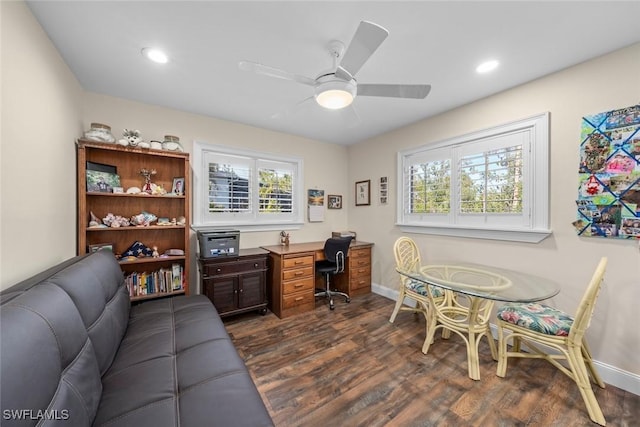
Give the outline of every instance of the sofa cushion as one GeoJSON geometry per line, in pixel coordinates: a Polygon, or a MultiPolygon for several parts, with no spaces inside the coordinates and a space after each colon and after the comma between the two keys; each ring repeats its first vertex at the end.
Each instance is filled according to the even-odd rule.
{"type": "Polygon", "coordinates": [[[103,377],[103,394],[94,425],[140,426],[145,425],[163,426],[186,425],[192,426],[211,425],[262,426],[273,425],[251,378],[230,339],[219,316],[208,298],[199,295],[177,297],[146,302],[132,307],[129,326],[113,364],[103,377]]]}
{"type": "Polygon", "coordinates": [[[61,271],[47,280],[66,291],[73,301],[81,316],[96,353],[101,374],[110,366],[127,327],[130,307],[130,298],[124,284],[124,276],[117,261],[110,251],[103,250],[95,253],[61,271]]]}
{"type": "MultiPolygon", "coordinates": [[[[1,380],[3,417],[6,411],[32,410],[34,414],[44,409],[58,411],[57,416],[63,419],[67,418],[75,425],[90,425],[96,413],[102,390],[99,368],[93,346],[84,327],[82,319],[69,295],[56,285],[49,283],[43,283],[12,299],[0,309],[1,340],[0,347],[1,380]]],[[[4,419],[2,425],[29,425],[14,419],[4,419]]]]}

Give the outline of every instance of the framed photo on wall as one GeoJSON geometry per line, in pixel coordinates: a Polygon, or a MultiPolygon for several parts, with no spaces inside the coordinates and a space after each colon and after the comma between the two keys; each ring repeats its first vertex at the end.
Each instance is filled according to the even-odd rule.
{"type": "Polygon", "coordinates": [[[328,195],[328,209],[341,209],[342,207],[342,195],[328,195]]]}
{"type": "Polygon", "coordinates": [[[366,206],[370,205],[370,180],[363,181],[359,181],[355,183],[355,206],[366,206]]]}

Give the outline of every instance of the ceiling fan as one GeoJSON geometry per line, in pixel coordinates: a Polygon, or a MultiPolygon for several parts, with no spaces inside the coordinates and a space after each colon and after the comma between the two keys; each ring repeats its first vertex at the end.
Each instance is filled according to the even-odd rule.
{"type": "Polygon", "coordinates": [[[374,23],[366,21],[361,21],[352,41],[346,49],[343,43],[338,41],[329,42],[329,52],[335,62],[331,70],[320,73],[315,79],[250,61],[240,61],[238,65],[241,70],[297,82],[314,88],[314,98],[319,105],[325,108],[335,110],[344,108],[350,105],[356,96],[368,96],[417,99],[424,99],[430,91],[431,86],[426,84],[367,84],[357,82],[355,75],[386,38],[389,33],[386,29],[374,23]]]}

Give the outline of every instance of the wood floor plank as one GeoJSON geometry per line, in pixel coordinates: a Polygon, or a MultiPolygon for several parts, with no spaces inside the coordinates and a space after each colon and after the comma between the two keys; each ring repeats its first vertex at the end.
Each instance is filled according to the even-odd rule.
{"type": "MultiPolygon", "coordinates": [[[[497,364],[491,357],[486,338],[481,341],[479,351],[481,381],[468,379],[466,353],[463,340],[455,335],[445,341],[438,333],[426,356],[421,351],[425,335],[425,318],[421,315],[401,311],[393,325],[388,321],[395,302],[378,295],[370,294],[353,298],[349,305],[340,300],[333,311],[321,304],[312,312],[281,320],[271,313],[264,316],[254,313],[225,318],[225,325],[246,364],[277,427],[354,426],[372,427],[451,426],[593,426],[575,383],[544,360],[509,360],[506,378],[495,376],[497,364]]],[[[640,397],[607,384],[606,389],[593,388],[609,426],[636,426],[640,417],[640,397]]]]}

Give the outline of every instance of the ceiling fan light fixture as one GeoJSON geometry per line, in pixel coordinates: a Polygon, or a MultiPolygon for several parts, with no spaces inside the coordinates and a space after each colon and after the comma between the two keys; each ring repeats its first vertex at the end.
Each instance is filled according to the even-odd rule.
{"type": "Polygon", "coordinates": [[[315,98],[317,103],[324,108],[335,110],[344,108],[350,105],[354,100],[356,92],[356,86],[353,80],[348,82],[343,80],[336,79],[323,82],[316,87],[315,98]]]}

